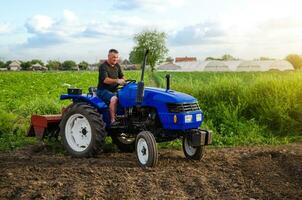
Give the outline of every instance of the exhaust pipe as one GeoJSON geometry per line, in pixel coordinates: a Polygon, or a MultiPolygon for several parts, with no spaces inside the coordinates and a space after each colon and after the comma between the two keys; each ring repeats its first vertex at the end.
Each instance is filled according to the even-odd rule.
{"type": "Polygon", "coordinates": [[[169,91],[170,89],[170,76],[171,78],[170,74],[166,74],[165,79],[166,77],[166,91],[169,91]]]}
{"type": "Polygon", "coordinates": [[[144,93],[144,74],[146,62],[148,53],[149,53],[149,50],[146,50],[144,54],[144,58],[142,66],[142,70],[140,83],[139,81],[137,87],[137,92],[136,103],[140,105],[143,101],[144,93]]]}

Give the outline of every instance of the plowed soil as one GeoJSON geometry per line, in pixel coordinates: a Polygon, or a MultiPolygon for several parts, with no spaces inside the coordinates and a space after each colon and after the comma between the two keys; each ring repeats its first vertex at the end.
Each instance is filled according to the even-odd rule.
{"type": "Polygon", "coordinates": [[[302,144],[292,144],[283,146],[271,147],[256,147],[207,149],[206,153],[202,161],[189,161],[185,159],[181,151],[173,150],[159,150],[159,165],[155,168],[144,170],[137,166],[135,155],[122,153],[102,153],[95,158],[79,159],[71,158],[70,156],[53,153],[45,146],[38,145],[13,152],[0,153],[0,199],[246,199],[250,200],[257,199],[302,199],[302,144]]]}

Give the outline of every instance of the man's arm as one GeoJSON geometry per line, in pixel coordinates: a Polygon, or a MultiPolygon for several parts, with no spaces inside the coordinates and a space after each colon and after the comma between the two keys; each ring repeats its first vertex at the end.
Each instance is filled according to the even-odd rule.
{"type": "Polygon", "coordinates": [[[104,79],[104,83],[107,84],[117,84],[124,85],[125,83],[125,79],[120,67],[119,66],[118,79],[113,79],[108,77],[108,76],[104,79]]]}
{"type": "Polygon", "coordinates": [[[114,79],[107,77],[104,79],[104,83],[107,84],[118,84],[118,79],[114,79]]]}
{"type": "Polygon", "coordinates": [[[100,66],[101,81],[106,84],[118,84],[118,79],[113,79],[108,77],[108,72],[107,74],[106,67],[103,65],[100,66]]]}

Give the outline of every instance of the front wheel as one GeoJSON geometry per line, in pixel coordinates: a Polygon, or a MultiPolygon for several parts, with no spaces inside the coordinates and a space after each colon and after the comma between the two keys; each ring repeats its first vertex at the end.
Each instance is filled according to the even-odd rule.
{"type": "Polygon", "coordinates": [[[184,136],[183,138],[183,142],[182,144],[183,150],[185,157],[191,160],[201,160],[201,159],[203,156],[204,149],[204,145],[198,146],[197,147],[193,147],[190,143],[188,136],[184,136]]]}
{"type": "Polygon", "coordinates": [[[137,135],[135,147],[136,149],[136,154],[137,160],[139,165],[144,168],[147,167],[155,167],[157,163],[158,159],[158,154],[156,142],[154,137],[152,133],[148,131],[142,131],[137,135]]]}

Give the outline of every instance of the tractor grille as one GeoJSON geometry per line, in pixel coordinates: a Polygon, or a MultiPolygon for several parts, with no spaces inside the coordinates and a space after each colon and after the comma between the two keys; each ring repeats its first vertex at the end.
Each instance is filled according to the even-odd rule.
{"type": "Polygon", "coordinates": [[[167,104],[169,112],[175,113],[188,112],[199,110],[200,110],[198,103],[177,103],[179,104],[173,103],[169,103],[167,104]]]}

